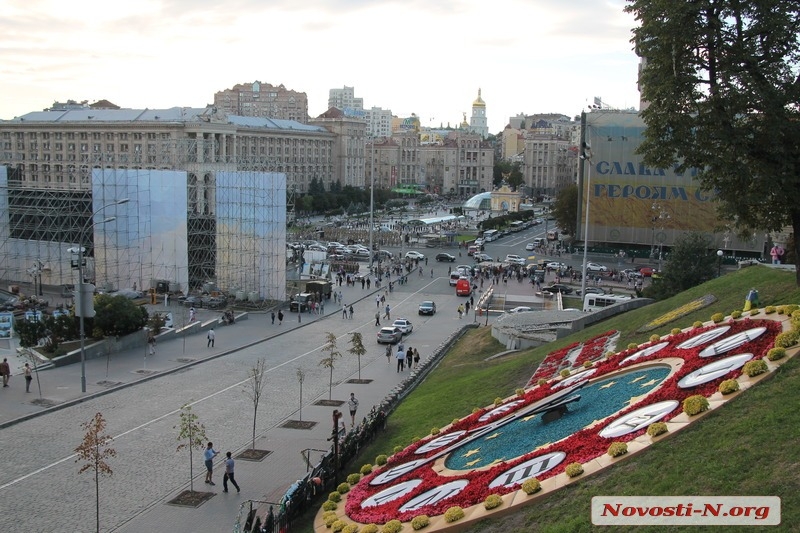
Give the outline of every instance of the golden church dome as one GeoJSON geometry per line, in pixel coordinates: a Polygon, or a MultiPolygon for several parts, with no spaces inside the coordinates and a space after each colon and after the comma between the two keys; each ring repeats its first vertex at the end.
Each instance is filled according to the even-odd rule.
{"type": "Polygon", "coordinates": [[[472,106],[475,107],[485,107],[486,105],[484,101],[482,100],[481,95],[481,89],[478,90],[478,95],[477,99],[473,102],[472,106]]]}

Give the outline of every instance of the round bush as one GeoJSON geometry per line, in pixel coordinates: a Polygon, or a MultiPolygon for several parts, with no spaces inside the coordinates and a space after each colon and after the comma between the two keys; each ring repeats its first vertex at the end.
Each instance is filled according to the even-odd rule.
{"type": "Polygon", "coordinates": [[[765,311],[765,314],[772,314],[776,312],[776,308],[773,306],[767,306],[764,311],[765,311]]]}
{"type": "Polygon", "coordinates": [[[494,401],[494,405],[495,407],[499,406],[503,403],[503,399],[499,397],[496,397],[494,401]]]}
{"type": "Polygon", "coordinates": [[[719,392],[724,395],[730,394],[739,390],[740,389],[738,381],[735,379],[729,379],[721,382],[718,388],[719,392]]]}
{"type": "Polygon", "coordinates": [[[531,495],[541,490],[541,485],[537,478],[530,478],[523,482],[521,488],[527,495],[531,495]]]}
{"type": "Polygon", "coordinates": [[[336,509],[337,509],[337,503],[333,501],[329,500],[325,502],[324,502],[321,508],[325,511],[332,511],[336,509]]]}
{"type": "Polygon", "coordinates": [[[361,475],[357,473],[352,473],[347,476],[346,481],[346,482],[352,486],[353,485],[357,484],[361,478],[361,475]]]}
{"type": "Polygon", "coordinates": [[[786,354],[785,348],[781,347],[776,347],[769,350],[767,354],[767,358],[771,361],[781,360],[786,354]]]}
{"type": "Polygon", "coordinates": [[[612,351],[608,351],[604,353],[604,358],[609,358],[613,356],[616,353],[612,351]]]}
{"type": "Polygon", "coordinates": [[[623,455],[627,453],[628,451],[627,443],[623,442],[615,442],[610,445],[608,449],[607,454],[612,457],[618,457],[623,455]]]}
{"type": "Polygon", "coordinates": [[[753,360],[746,363],[743,368],[743,373],[750,377],[753,377],[760,374],[764,373],[768,371],[768,367],[765,361],[761,359],[756,359],[758,360],[753,360]]]}
{"type": "Polygon", "coordinates": [[[525,393],[525,390],[522,388],[517,388],[515,391],[516,395],[519,397],[524,397],[525,393]]]}
{"type": "Polygon", "coordinates": [[[709,408],[709,402],[703,395],[694,395],[686,398],[683,402],[683,412],[689,415],[693,416],[705,411],[709,408]]]}
{"type": "Polygon", "coordinates": [[[379,466],[382,466],[386,464],[388,459],[387,455],[383,454],[377,456],[375,460],[375,464],[379,466]]]}
{"type": "Polygon", "coordinates": [[[433,427],[430,432],[431,435],[438,435],[440,432],[440,428],[436,427],[433,427]]]}
{"type": "Polygon", "coordinates": [[[331,528],[334,533],[341,533],[347,524],[342,520],[336,520],[331,526],[331,528]]]}
{"type": "Polygon", "coordinates": [[[338,485],[336,490],[341,494],[345,494],[350,491],[350,486],[348,482],[343,482],[338,485]]]}
{"type": "Polygon", "coordinates": [[[393,448],[393,453],[398,453],[402,451],[403,451],[404,447],[400,445],[398,445],[393,448]]]}
{"type": "Polygon", "coordinates": [[[672,328],[671,333],[673,335],[677,335],[681,333],[683,331],[679,328],[672,328]]]}
{"type": "MultiPolygon", "coordinates": [[[[373,468],[374,467],[370,464],[365,464],[360,468],[359,473],[362,475],[367,475],[371,473],[373,468]]],[[[352,485],[356,483],[360,480],[360,476],[357,481],[355,483],[351,482],[348,477],[348,482],[352,485]]]]}
{"type": "Polygon", "coordinates": [[[758,315],[760,313],[760,309],[756,307],[754,307],[749,311],[749,315],[752,316],[758,315]]]}
{"type": "Polygon", "coordinates": [[[494,509],[502,505],[503,501],[501,497],[495,494],[491,494],[485,498],[484,503],[484,509],[489,510],[494,509]]]}
{"type": "Polygon", "coordinates": [[[323,520],[328,518],[332,516],[336,518],[337,514],[335,511],[324,511],[322,516],[323,520]]]}
{"type": "Polygon", "coordinates": [[[668,425],[664,422],[656,422],[649,425],[647,429],[647,434],[651,437],[655,437],[665,433],[668,431],[668,425]]]}
{"type": "Polygon", "coordinates": [[[474,409],[473,407],[472,413],[475,414],[481,412],[481,408],[477,407],[475,407],[474,409]]]}
{"type": "Polygon", "coordinates": [[[774,346],[781,348],[785,348],[790,347],[796,344],[798,340],[798,332],[793,330],[794,331],[789,331],[778,334],[775,339],[774,346]]]}
{"type": "Polygon", "coordinates": [[[329,494],[328,499],[330,501],[335,502],[337,503],[341,501],[341,493],[334,491],[329,494]]]}
{"type": "Polygon", "coordinates": [[[348,524],[342,531],[342,533],[359,533],[359,530],[358,525],[354,524],[348,524]]]}
{"type": "Polygon", "coordinates": [[[450,523],[459,520],[465,516],[465,514],[462,508],[458,506],[455,506],[448,508],[444,515],[446,522],[450,523]]]}
{"type": "Polygon", "coordinates": [[[570,370],[568,369],[562,369],[559,374],[562,378],[566,378],[570,376],[570,370]]]}
{"type": "Polygon", "coordinates": [[[411,444],[413,444],[421,440],[420,437],[414,436],[411,440],[411,444]]]}
{"type": "Polygon", "coordinates": [[[725,316],[721,313],[716,313],[711,316],[711,320],[715,323],[719,323],[723,321],[725,316]]]}
{"type": "Polygon", "coordinates": [[[741,318],[742,314],[742,311],[738,310],[735,310],[730,313],[731,318],[736,319],[737,319],[741,318]]]}
{"type": "Polygon", "coordinates": [[[638,348],[638,344],[632,342],[628,344],[627,347],[628,350],[632,350],[638,348]]]}
{"type": "Polygon", "coordinates": [[[565,472],[567,476],[571,478],[576,477],[583,474],[584,470],[582,464],[577,462],[574,462],[566,466],[565,472]]]}
{"type": "Polygon", "coordinates": [[[594,363],[591,361],[585,361],[582,366],[585,368],[589,368],[593,366],[594,363]]]}
{"type": "Polygon", "coordinates": [[[655,334],[654,334],[649,337],[650,342],[654,343],[659,342],[661,338],[659,335],[655,334]]]}
{"type": "Polygon", "coordinates": [[[360,529],[360,533],[378,533],[379,529],[377,525],[373,523],[371,523],[364,526],[360,529]]]}
{"type": "Polygon", "coordinates": [[[335,512],[334,512],[332,516],[323,516],[323,521],[325,525],[327,528],[331,528],[333,524],[334,523],[339,520],[339,519],[335,512]]]}
{"type": "Polygon", "coordinates": [[[539,386],[543,386],[543,385],[547,384],[547,380],[543,378],[540,378],[537,382],[537,383],[539,386]]]}
{"type": "Polygon", "coordinates": [[[403,527],[401,521],[394,519],[396,520],[391,520],[385,524],[381,531],[383,533],[399,533],[403,527]]]}
{"type": "Polygon", "coordinates": [[[695,321],[693,324],[694,329],[695,328],[699,328],[703,326],[703,322],[699,321],[695,321]]]}
{"type": "Polygon", "coordinates": [[[451,421],[451,425],[454,425],[461,421],[460,420],[459,418],[454,418],[452,422],[451,421]]]}
{"type": "Polygon", "coordinates": [[[416,531],[422,529],[430,524],[430,518],[426,515],[420,515],[413,518],[411,522],[412,529],[416,531]]]}

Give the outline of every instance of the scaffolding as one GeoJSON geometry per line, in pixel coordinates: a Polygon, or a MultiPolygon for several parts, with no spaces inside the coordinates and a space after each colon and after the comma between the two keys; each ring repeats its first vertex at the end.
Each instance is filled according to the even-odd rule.
{"type": "Polygon", "coordinates": [[[0,277],[10,284],[31,283],[30,265],[44,264],[42,283],[46,286],[73,285],[76,280],[72,254],[67,250],[76,246],[85,248],[85,277],[103,290],[155,288],[157,282],[167,281],[171,291],[187,293],[212,287],[248,300],[281,300],[285,298],[286,254],[286,175],[269,158],[236,145],[236,136],[213,133],[185,133],[182,125],[176,126],[185,137],[176,139],[174,135],[158,137],[146,153],[122,154],[117,151],[94,153],[84,165],[65,166],[64,180],[36,177],[24,165],[0,166],[0,207],[7,215],[0,219],[0,277]]]}

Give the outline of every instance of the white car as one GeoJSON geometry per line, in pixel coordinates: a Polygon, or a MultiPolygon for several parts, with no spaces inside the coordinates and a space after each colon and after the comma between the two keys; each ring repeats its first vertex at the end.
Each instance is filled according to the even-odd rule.
{"type": "Polygon", "coordinates": [[[405,254],[405,258],[410,259],[419,260],[423,260],[425,259],[425,255],[417,251],[410,251],[405,254]]]}
{"type": "Polygon", "coordinates": [[[528,251],[532,251],[534,250],[534,246],[533,243],[528,243],[525,248],[527,252],[528,251]]]}
{"type": "Polygon", "coordinates": [[[517,255],[511,254],[510,254],[506,256],[505,260],[506,262],[520,265],[524,265],[525,263],[525,259],[517,255]]]}
{"type": "Polygon", "coordinates": [[[399,318],[393,322],[392,327],[399,329],[403,334],[410,334],[413,330],[413,324],[407,319],[403,318],[399,318]]]}
{"type": "Polygon", "coordinates": [[[606,272],[609,270],[606,266],[591,262],[587,262],[586,265],[586,271],[589,272],[606,272]]]}
{"type": "Polygon", "coordinates": [[[510,314],[514,314],[533,311],[534,310],[530,307],[524,306],[519,306],[506,311],[506,313],[510,314]]]}
{"type": "Polygon", "coordinates": [[[553,261],[552,262],[548,262],[546,266],[551,269],[556,270],[565,270],[567,267],[567,265],[561,262],[553,261]]]}

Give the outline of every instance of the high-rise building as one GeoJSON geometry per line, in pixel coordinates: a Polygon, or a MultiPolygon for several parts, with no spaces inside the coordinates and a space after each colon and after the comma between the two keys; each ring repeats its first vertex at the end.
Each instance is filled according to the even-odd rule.
{"type": "Polygon", "coordinates": [[[372,107],[371,109],[365,110],[365,119],[367,123],[367,136],[374,138],[381,137],[389,137],[392,132],[392,118],[393,118],[391,110],[385,110],[379,107],[372,107]]]}
{"type": "Polygon", "coordinates": [[[478,95],[472,106],[472,114],[470,120],[470,125],[469,130],[473,133],[480,135],[482,139],[488,138],[489,133],[486,112],[486,105],[481,96],[481,89],[478,89],[478,95]]]}
{"type": "Polygon", "coordinates": [[[346,86],[341,89],[330,89],[329,92],[328,108],[336,108],[340,110],[345,114],[350,114],[351,110],[363,110],[363,98],[356,98],[354,95],[354,87],[348,87],[346,86]]]}
{"type": "Polygon", "coordinates": [[[217,92],[214,96],[214,105],[220,112],[231,115],[256,117],[289,120],[305,123],[308,121],[308,99],[306,93],[286,89],[282,84],[276,87],[270,84],[257,81],[250,83],[238,84],[231,88],[217,92]]]}

